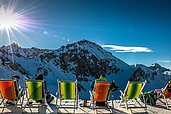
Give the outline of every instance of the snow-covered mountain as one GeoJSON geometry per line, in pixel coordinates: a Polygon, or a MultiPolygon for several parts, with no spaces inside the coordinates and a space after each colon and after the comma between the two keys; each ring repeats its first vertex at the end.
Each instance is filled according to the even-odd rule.
{"type": "MultiPolygon", "coordinates": [[[[166,80],[162,77],[166,76],[170,76],[162,73],[170,70],[162,70],[165,68],[161,67],[160,68],[152,67],[140,66],[146,74],[150,73],[151,74],[146,76],[134,76],[133,73],[135,74],[135,71],[137,71],[138,66],[131,66],[119,59],[114,56],[109,52],[105,50],[99,45],[93,42],[86,40],[81,40],[81,41],[66,45],[67,46],[62,46],[58,49],[54,50],[33,48],[21,48],[18,44],[14,43],[10,45],[0,47],[0,64],[1,78],[11,78],[11,74],[17,74],[21,77],[20,83],[22,87],[24,84],[24,79],[34,78],[39,74],[43,74],[47,83],[47,87],[50,92],[54,94],[57,90],[57,79],[62,80],[73,80],[78,79],[78,87],[80,98],[88,98],[89,96],[88,90],[90,90],[90,82],[98,78],[101,74],[105,74],[107,76],[107,80],[110,81],[115,80],[116,84],[120,87],[120,89],[124,90],[128,80],[130,79],[135,80],[141,79],[142,80],[147,79],[150,85],[154,83],[159,80],[160,80],[162,84],[165,84],[167,79],[166,80]],[[153,82],[153,76],[150,75],[155,72],[157,72],[153,82]],[[158,77],[158,73],[163,75],[158,77]]],[[[118,97],[118,92],[117,95],[118,97]]]]}
{"type": "Polygon", "coordinates": [[[171,80],[171,76],[170,74],[171,70],[163,67],[158,64],[159,63],[156,63],[152,64],[152,65],[148,67],[144,65],[140,64],[137,64],[133,66],[136,68],[136,69],[133,74],[131,78],[133,79],[131,80],[147,80],[148,83],[147,84],[145,87],[145,90],[148,91],[153,90],[159,88],[164,88],[166,84],[169,81],[167,80],[171,80]]]}
{"type": "Polygon", "coordinates": [[[80,96],[81,98],[89,96],[88,90],[90,90],[90,82],[96,79],[102,74],[107,75],[107,80],[110,81],[114,80],[123,90],[134,69],[124,62],[119,59],[115,57],[109,52],[105,50],[100,46],[95,43],[85,40],[81,40],[81,41],[66,45],[67,46],[62,46],[58,49],[54,50],[43,49],[33,48],[21,48],[18,44],[14,43],[8,46],[4,46],[0,47],[0,63],[1,77],[11,78],[11,74],[18,74],[21,78],[20,82],[22,86],[25,78],[34,78],[38,74],[43,74],[47,83],[47,86],[51,93],[55,93],[57,89],[57,79],[62,80],[73,80],[78,79],[78,85],[80,96]]]}

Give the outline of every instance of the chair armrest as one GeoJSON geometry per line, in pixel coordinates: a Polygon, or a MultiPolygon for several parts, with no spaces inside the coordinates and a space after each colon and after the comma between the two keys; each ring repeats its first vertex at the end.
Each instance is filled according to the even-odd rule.
{"type": "Polygon", "coordinates": [[[89,91],[90,95],[90,99],[93,99],[93,91],[89,91]]]}
{"type": "Polygon", "coordinates": [[[59,93],[59,91],[56,92],[56,97],[58,97],[59,93]]]}
{"type": "Polygon", "coordinates": [[[77,97],[79,101],[79,93],[77,96],[77,97]]]}
{"type": "MultiPolygon", "coordinates": [[[[145,97],[145,94],[142,92],[140,92],[140,95],[142,95],[142,97],[145,97]]],[[[139,97],[140,97],[140,96],[139,95],[139,97]]]]}
{"type": "Polygon", "coordinates": [[[24,89],[22,87],[18,92],[18,96],[16,97],[21,98],[24,94],[24,89]]]}
{"type": "Polygon", "coordinates": [[[163,88],[161,88],[161,93],[160,91],[159,96],[164,96],[165,89],[163,88]]]}
{"type": "Polygon", "coordinates": [[[89,90],[90,96],[93,96],[93,92],[89,90]]]}
{"type": "Polygon", "coordinates": [[[124,97],[124,93],[120,90],[119,90],[121,94],[120,97],[122,100],[124,97]]]}
{"type": "Polygon", "coordinates": [[[144,95],[144,93],[142,92],[140,92],[140,95],[144,95]]]}
{"type": "Polygon", "coordinates": [[[124,96],[124,92],[123,94],[122,90],[119,90],[122,96],[124,96]]]}

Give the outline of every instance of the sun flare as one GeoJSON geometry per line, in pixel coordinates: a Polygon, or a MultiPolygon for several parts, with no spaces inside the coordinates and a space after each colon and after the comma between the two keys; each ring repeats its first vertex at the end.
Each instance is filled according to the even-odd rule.
{"type": "Polygon", "coordinates": [[[34,31],[42,29],[42,25],[40,21],[42,20],[38,19],[37,20],[37,15],[35,16],[34,14],[36,13],[35,8],[36,10],[36,4],[34,7],[28,4],[29,5],[25,7],[21,7],[21,4],[23,4],[23,2],[18,2],[18,0],[10,1],[2,0],[2,1],[0,0],[0,39],[3,43],[7,44],[11,44],[12,42],[16,42],[20,44],[20,43],[27,42],[31,45],[35,44],[35,43],[29,35],[32,34],[37,33],[34,31]]]}
{"type": "Polygon", "coordinates": [[[5,10],[7,11],[4,10],[0,12],[0,29],[6,29],[4,30],[15,29],[16,28],[20,21],[20,18],[18,17],[17,16],[15,13],[14,14],[12,10],[5,10]]]}

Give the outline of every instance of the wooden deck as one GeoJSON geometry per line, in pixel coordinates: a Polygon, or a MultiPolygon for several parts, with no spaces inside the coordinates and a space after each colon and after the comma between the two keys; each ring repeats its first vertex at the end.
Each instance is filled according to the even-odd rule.
{"type": "MultiPolygon", "coordinates": [[[[90,106],[90,101],[88,101],[88,106],[86,107],[79,106],[81,105],[83,101],[81,100],[79,100],[79,105],[78,109],[76,109],[75,113],[80,114],[97,114],[95,113],[103,114],[107,114],[111,113],[118,114],[126,114],[130,113],[139,114],[171,114],[171,109],[170,110],[166,109],[166,107],[162,104],[159,102],[157,102],[157,106],[153,107],[151,106],[147,106],[147,110],[146,110],[143,108],[132,108],[127,110],[125,107],[120,107],[119,105],[119,101],[117,100],[113,101],[114,107],[112,107],[112,101],[108,101],[109,105],[110,108],[102,107],[95,107],[97,108],[93,110],[90,106]]],[[[47,103],[46,105],[42,107],[40,106],[37,108],[31,108],[31,110],[28,108],[22,109],[21,107],[17,107],[13,112],[15,114],[19,114],[36,113],[44,114],[46,113],[51,114],[55,114],[57,113],[57,109],[55,103],[56,103],[56,99],[55,99],[48,105],[47,103]]],[[[66,101],[62,103],[66,108],[59,108],[58,113],[74,113],[74,109],[72,108],[67,108],[67,105],[72,105],[72,102],[70,101],[66,101]]],[[[8,114],[10,114],[12,109],[13,108],[6,108],[3,113],[8,114]]],[[[130,105],[131,103],[133,107],[140,106],[134,102],[130,102],[130,105]]],[[[0,109],[0,112],[2,112],[2,109],[0,109]]],[[[171,106],[169,107],[171,108],[171,106]]],[[[25,105],[25,102],[24,103],[25,105]]],[[[170,103],[171,105],[171,102],[170,103]]]]}

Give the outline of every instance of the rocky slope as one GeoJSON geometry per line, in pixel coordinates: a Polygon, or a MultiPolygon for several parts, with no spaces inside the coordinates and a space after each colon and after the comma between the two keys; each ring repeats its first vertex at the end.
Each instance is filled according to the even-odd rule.
{"type": "Polygon", "coordinates": [[[131,80],[141,81],[142,80],[147,80],[146,91],[154,90],[155,89],[160,88],[164,88],[166,84],[170,79],[171,81],[171,75],[169,73],[171,70],[163,67],[158,64],[159,63],[155,63],[150,66],[149,67],[141,64],[137,64],[134,66],[132,66],[136,69],[133,74],[131,78],[131,80]]]}

